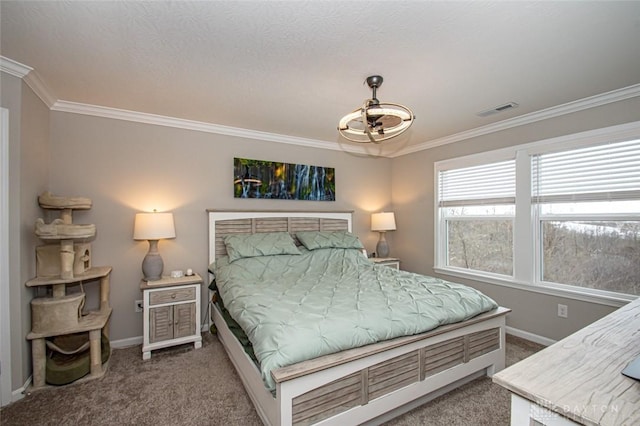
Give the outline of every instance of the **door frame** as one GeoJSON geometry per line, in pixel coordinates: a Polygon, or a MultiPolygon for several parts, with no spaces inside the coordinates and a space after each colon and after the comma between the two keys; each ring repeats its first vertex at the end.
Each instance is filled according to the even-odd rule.
{"type": "Polygon", "coordinates": [[[1,407],[12,402],[12,365],[11,360],[10,293],[9,254],[9,127],[9,110],[5,108],[0,108],[0,217],[0,343],[0,385],[1,407]]]}

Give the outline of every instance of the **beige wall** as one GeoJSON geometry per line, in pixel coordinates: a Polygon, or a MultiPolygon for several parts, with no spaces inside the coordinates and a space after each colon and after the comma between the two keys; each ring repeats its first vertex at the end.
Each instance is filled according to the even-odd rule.
{"type": "MultiPolygon", "coordinates": [[[[402,268],[416,272],[433,275],[434,253],[434,162],[441,160],[593,129],[640,120],[640,97],[627,100],[511,129],[395,158],[392,164],[392,200],[397,220],[398,229],[395,233],[395,249],[402,259],[402,268]]],[[[508,325],[532,333],[555,340],[560,339],[611,312],[613,307],[556,297],[495,285],[443,276],[447,279],[464,282],[477,288],[494,298],[500,304],[514,310],[508,317],[508,325]],[[557,303],[568,304],[569,319],[557,318],[557,303]]]]}
{"type": "Polygon", "coordinates": [[[33,291],[23,284],[36,275],[35,252],[35,246],[42,243],[34,234],[34,223],[41,214],[36,195],[48,189],[49,169],[49,109],[34,93],[26,84],[22,83],[23,92],[22,101],[21,128],[21,154],[20,222],[21,256],[20,260],[21,278],[20,282],[21,304],[21,323],[23,331],[21,342],[25,362],[22,368],[22,376],[26,379],[31,373],[31,347],[24,337],[31,330],[31,317],[30,302],[33,297],[33,291]]]}
{"type": "MultiPolygon", "coordinates": [[[[74,222],[97,224],[98,233],[93,245],[93,265],[113,265],[111,301],[114,310],[112,318],[112,340],[120,340],[142,336],[142,315],[133,311],[134,300],[142,298],[138,286],[141,275],[140,267],[148,243],[131,240],[135,212],[154,209],[174,211],[178,238],[159,243],[166,270],[192,268],[205,277],[208,256],[206,209],[354,210],[354,232],[359,235],[368,250],[374,250],[378,235],[369,230],[371,212],[394,208],[399,230],[387,234],[393,254],[401,257],[403,269],[433,275],[433,163],[438,160],[626,122],[639,120],[640,102],[637,98],[393,159],[364,158],[341,152],[302,147],[60,112],[50,112],[23,82],[2,73],[2,105],[10,109],[10,163],[20,165],[10,169],[10,208],[11,272],[12,329],[13,389],[20,388],[30,373],[30,348],[24,337],[30,331],[30,292],[23,283],[35,275],[34,246],[40,243],[33,235],[33,223],[37,217],[46,216],[37,206],[36,198],[45,188],[61,195],[78,195],[93,198],[93,210],[75,213],[74,222]],[[231,185],[234,156],[336,167],[337,202],[247,200],[234,199],[231,185]]],[[[473,281],[466,281],[514,310],[508,320],[510,326],[553,339],[559,339],[613,310],[608,306],[571,300],[473,281]],[[569,305],[569,318],[565,320],[555,317],[557,302],[569,305]]],[[[95,288],[89,285],[89,306],[97,304],[95,288]]]]}
{"type": "Polygon", "coordinates": [[[12,389],[18,389],[23,386],[31,373],[30,344],[25,338],[31,327],[30,302],[34,293],[23,284],[35,275],[35,248],[37,241],[33,232],[34,223],[40,212],[35,194],[47,189],[48,177],[49,110],[46,106],[21,79],[1,72],[2,106],[9,110],[9,229],[10,249],[9,253],[10,271],[11,327],[12,389]]]}
{"type": "Polygon", "coordinates": [[[112,316],[112,340],[119,340],[142,335],[142,315],[134,312],[134,300],[142,298],[139,288],[141,262],[148,248],[147,242],[132,240],[134,213],[154,209],[174,212],[177,239],[160,241],[159,248],[165,263],[165,271],[190,268],[205,277],[208,260],[207,208],[228,209],[354,210],[354,232],[360,236],[368,250],[373,250],[377,241],[377,234],[370,231],[370,212],[389,207],[391,199],[391,159],[364,158],[341,152],[274,143],[68,113],[51,112],[51,139],[50,188],[56,194],[88,196],[93,199],[93,209],[73,215],[76,223],[96,223],[97,235],[93,245],[93,265],[113,265],[111,292],[112,316]],[[234,156],[248,158],[335,167],[337,202],[251,200],[234,199],[232,188],[234,156]]]}

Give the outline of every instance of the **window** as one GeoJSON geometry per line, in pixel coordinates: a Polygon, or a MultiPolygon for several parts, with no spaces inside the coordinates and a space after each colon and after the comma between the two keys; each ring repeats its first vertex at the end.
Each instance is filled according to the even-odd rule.
{"type": "Polygon", "coordinates": [[[500,283],[529,286],[602,298],[629,299],[631,295],[640,295],[640,122],[625,125],[436,163],[436,269],[442,272],[500,283]]]}
{"type": "Polygon", "coordinates": [[[532,195],[538,218],[537,226],[540,251],[540,280],[628,294],[640,295],[640,139],[553,153],[534,155],[532,159],[532,195]]]}
{"type": "Polygon", "coordinates": [[[515,160],[508,160],[502,162],[445,171],[440,174],[440,212],[442,216],[443,232],[446,236],[446,266],[513,276],[513,219],[515,215],[515,160]]]}

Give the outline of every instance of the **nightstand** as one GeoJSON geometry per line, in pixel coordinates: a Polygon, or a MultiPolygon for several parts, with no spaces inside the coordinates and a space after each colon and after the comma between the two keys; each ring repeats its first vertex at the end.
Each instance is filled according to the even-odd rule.
{"type": "Polygon", "coordinates": [[[377,264],[386,266],[391,267],[396,269],[400,269],[400,258],[389,257],[387,258],[371,258],[372,261],[377,264]]]}
{"type": "Polygon", "coordinates": [[[141,281],[140,288],[143,292],[143,344],[142,351],[144,360],[150,359],[152,350],[193,342],[195,350],[202,347],[202,339],[200,331],[201,289],[202,279],[197,273],[193,275],[176,278],[164,276],[158,281],[141,281]]]}

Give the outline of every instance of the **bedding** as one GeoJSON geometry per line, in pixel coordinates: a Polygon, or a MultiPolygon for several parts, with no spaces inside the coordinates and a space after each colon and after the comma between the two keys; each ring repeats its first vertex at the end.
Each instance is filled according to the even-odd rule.
{"type": "Polygon", "coordinates": [[[273,232],[271,233],[263,233],[236,235],[230,235],[224,238],[224,242],[231,262],[241,258],[287,254],[294,255],[300,254],[291,235],[286,232],[273,232]]]}
{"type": "Polygon", "coordinates": [[[364,248],[358,237],[346,231],[306,231],[296,233],[296,236],[303,246],[309,250],[313,250],[323,248],[342,248],[347,249],[351,248],[360,249],[364,248]]]}
{"type": "Polygon", "coordinates": [[[231,316],[245,332],[251,342],[266,387],[271,391],[276,387],[270,373],[274,369],[317,357],[406,335],[418,334],[446,324],[462,321],[498,307],[493,300],[472,288],[439,279],[372,264],[358,249],[320,248],[314,250],[298,247],[299,255],[275,255],[237,258],[232,263],[226,255],[215,262],[216,283],[225,307],[231,316]]]}

